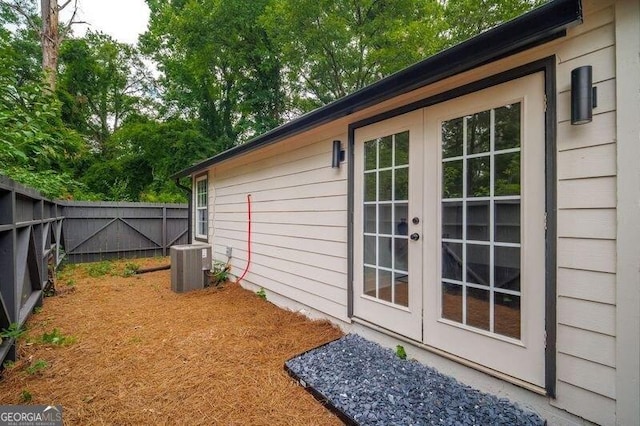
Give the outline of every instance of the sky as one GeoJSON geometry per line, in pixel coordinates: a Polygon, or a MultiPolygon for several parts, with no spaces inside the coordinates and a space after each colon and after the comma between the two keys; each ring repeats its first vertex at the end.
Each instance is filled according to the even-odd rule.
{"type": "MultiPolygon", "coordinates": [[[[135,44],[140,34],[145,32],[149,16],[149,10],[144,0],[78,0],[78,11],[75,20],[88,22],[90,25],[79,24],[74,26],[74,34],[81,37],[89,28],[93,31],[101,31],[124,43],[135,44]]],[[[68,20],[73,8],[73,2],[62,11],[60,18],[61,22],[68,20]]],[[[58,4],[64,4],[63,0],[58,0],[58,4]]]]}

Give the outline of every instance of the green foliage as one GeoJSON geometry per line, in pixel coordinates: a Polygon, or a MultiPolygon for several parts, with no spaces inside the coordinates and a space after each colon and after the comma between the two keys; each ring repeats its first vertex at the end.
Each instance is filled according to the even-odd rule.
{"type": "Polygon", "coordinates": [[[0,338],[7,339],[17,339],[21,337],[26,331],[26,329],[22,327],[16,322],[10,324],[7,328],[0,330],[0,338]]]}
{"type": "Polygon", "coordinates": [[[30,375],[34,375],[40,372],[49,367],[49,364],[44,360],[37,360],[34,362],[28,367],[24,370],[30,375]]]}
{"type": "Polygon", "coordinates": [[[42,306],[36,306],[33,311],[33,314],[37,314],[41,313],[43,309],[42,306]]]}
{"type": "Polygon", "coordinates": [[[3,363],[3,367],[6,369],[11,369],[15,367],[15,362],[10,360],[8,360],[3,363]]]}
{"type": "Polygon", "coordinates": [[[132,114],[139,114],[149,103],[146,96],[152,88],[153,82],[150,72],[144,63],[136,48],[124,43],[119,43],[106,34],[91,31],[82,38],[69,39],[61,46],[60,59],[62,67],[58,82],[57,94],[63,104],[62,118],[73,128],[90,139],[92,150],[105,155],[106,143],[112,133],[132,114]]]}
{"type": "Polygon", "coordinates": [[[31,402],[33,397],[31,392],[29,390],[25,389],[21,391],[20,398],[23,403],[27,403],[31,402]]]}
{"type": "Polygon", "coordinates": [[[40,339],[40,343],[59,346],[68,345],[76,342],[76,338],[72,336],[64,336],[57,327],[55,328],[49,333],[44,332],[40,339]]]}
{"type": "Polygon", "coordinates": [[[113,264],[108,261],[103,261],[101,262],[96,262],[88,264],[85,267],[88,275],[95,278],[103,276],[112,273],[113,269],[113,264]]]}
{"type": "Polygon", "coordinates": [[[535,7],[544,3],[549,0],[457,0],[444,2],[444,18],[446,25],[447,45],[452,45],[463,41],[471,37],[516,17],[535,7]]]}
{"type": "Polygon", "coordinates": [[[122,275],[125,277],[130,277],[137,274],[138,270],[140,269],[140,265],[137,264],[132,262],[128,262],[127,264],[126,262],[122,275]]]}
{"type": "Polygon", "coordinates": [[[407,355],[405,350],[403,346],[401,345],[397,345],[396,348],[396,352],[395,352],[397,357],[404,360],[407,358],[407,355]]]}
{"type": "Polygon", "coordinates": [[[212,269],[209,275],[210,285],[217,286],[223,284],[227,281],[230,268],[230,265],[220,262],[214,262],[212,269]]]}
{"type": "Polygon", "coordinates": [[[261,299],[266,301],[267,299],[267,295],[265,289],[261,287],[256,293],[258,297],[262,298],[261,299]]]}
{"type": "Polygon", "coordinates": [[[282,67],[278,46],[268,35],[260,20],[265,9],[271,0],[240,1],[234,0],[217,0],[166,2],[150,0],[148,4],[151,12],[148,30],[141,38],[143,49],[157,61],[163,74],[160,83],[164,90],[165,110],[172,117],[177,109],[186,117],[197,119],[201,124],[206,135],[212,140],[216,153],[229,148],[239,139],[244,140],[273,128],[282,122],[286,108],[286,97],[281,84],[282,67]]]}
{"type": "Polygon", "coordinates": [[[393,1],[361,0],[357,1],[331,0],[275,0],[270,3],[262,21],[276,44],[282,47],[282,55],[287,73],[287,89],[293,94],[296,105],[303,112],[322,105],[360,89],[437,51],[443,45],[439,35],[442,24],[440,3],[435,0],[399,0],[393,1]]]}

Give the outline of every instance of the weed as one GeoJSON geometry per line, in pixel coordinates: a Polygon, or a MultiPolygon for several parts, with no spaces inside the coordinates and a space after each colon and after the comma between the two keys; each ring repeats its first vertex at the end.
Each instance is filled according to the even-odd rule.
{"type": "Polygon", "coordinates": [[[40,314],[38,313],[42,312],[42,308],[43,309],[42,306],[36,306],[33,311],[34,314],[40,314]]]}
{"type": "Polygon", "coordinates": [[[217,286],[226,282],[228,277],[228,273],[230,269],[230,265],[220,262],[214,262],[212,269],[209,274],[209,285],[217,286]]]}
{"type": "Polygon", "coordinates": [[[27,367],[25,371],[30,375],[33,375],[47,368],[49,365],[46,361],[42,360],[37,360],[32,364],[28,367],[27,367]]]}
{"type": "Polygon", "coordinates": [[[3,367],[8,370],[12,369],[15,365],[15,362],[10,360],[8,360],[3,363],[3,367]]]}
{"type": "Polygon", "coordinates": [[[94,278],[103,276],[111,273],[113,268],[113,264],[108,261],[104,261],[100,262],[92,263],[86,265],[86,270],[89,276],[94,277],[94,278]]]}
{"type": "Polygon", "coordinates": [[[135,263],[130,262],[125,264],[124,270],[122,274],[123,277],[130,277],[134,275],[139,271],[140,267],[141,266],[135,263]]]}
{"type": "Polygon", "coordinates": [[[267,300],[267,295],[265,289],[261,287],[256,293],[261,299],[266,300],[267,300]]]}
{"type": "Polygon", "coordinates": [[[27,403],[31,402],[32,398],[32,395],[30,391],[25,389],[23,390],[22,391],[20,397],[22,402],[27,403]]]}
{"type": "Polygon", "coordinates": [[[44,332],[40,340],[42,343],[56,345],[60,346],[75,343],[76,339],[72,336],[66,336],[62,335],[59,329],[54,328],[52,332],[48,333],[44,332]]]}
{"type": "Polygon", "coordinates": [[[65,282],[66,286],[70,287],[74,287],[76,285],[76,281],[74,279],[69,279],[66,283],[65,282]]]}
{"type": "Polygon", "coordinates": [[[11,323],[8,328],[0,330],[0,338],[6,339],[17,339],[23,335],[26,331],[26,329],[21,327],[18,323],[11,323]]]}
{"type": "Polygon", "coordinates": [[[397,345],[396,348],[396,357],[397,355],[400,359],[404,359],[403,360],[407,358],[407,355],[405,350],[403,346],[401,345],[397,345]]]}

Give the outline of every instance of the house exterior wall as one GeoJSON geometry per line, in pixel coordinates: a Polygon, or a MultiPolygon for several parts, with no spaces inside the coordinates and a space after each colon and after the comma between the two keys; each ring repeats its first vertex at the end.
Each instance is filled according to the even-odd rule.
{"type": "Polygon", "coordinates": [[[331,169],[332,140],[337,139],[346,140],[346,135],[338,134],[331,136],[329,132],[312,137],[294,139],[285,149],[261,150],[259,154],[249,155],[241,165],[222,165],[213,169],[212,187],[215,192],[215,212],[211,222],[210,239],[213,243],[215,258],[219,261],[227,262],[227,247],[232,247],[231,273],[236,276],[242,275],[248,261],[247,242],[247,219],[248,215],[247,194],[251,195],[252,224],[251,266],[244,281],[288,297],[338,319],[347,321],[347,261],[347,217],[346,170],[344,166],[338,169],[331,169]]]}
{"type": "MultiPolygon", "coordinates": [[[[331,143],[336,138],[346,146],[348,124],[362,119],[549,56],[556,57],[557,153],[557,399],[545,399],[546,408],[536,404],[536,409],[553,411],[555,407],[599,424],[617,424],[616,410],[637,421],[637,399],[622,397],[624,404],[615,402],[622,395],[638,395],[637,359],[620,353],[627,349],[616,342],[617,331],[623,321],[616,310],[621,296],[616,297],[617,286],[625,285],[629,297],[637,297],[638,268],[627,270],[632,284],[621,283],[615,273],[621,269],[618,237],[623,231],[617,225],[619,196],[618,168],[622,161],[629,179],[636,178],[625,193],[638,196],[637,159],[621,158],[618,149],[616,91],[621,92],[616,79],[616,37],[639,37],[633,21],[621,30],[615,26],[621,10],[637,10],[637,0],[592,0],[584,2],[584,23],[569,30],[566,37],[394,98],[284,141],[218,164],[209,169],[210,208],[209,242],[213,244],[215,260],[227,262],[226,247],[232,247],[231,274],[241,276],[247,262],[247,194],[251,194],[252,224],[252,244],[251,265],[243,283],[253,288],[262,287],[283,305],[297,308],[301,306],[325,316],[347,328],[350,322],[347,313],[347,166],[345,161],[339,169],[331,169],[331,143]],[[573,127],[570,122],[570,70],[583,65],[593,65],[594,84],[598,89],[598,105],[589,124],[573,127]],[[635,374],[616,370],[621,359],[625,369],[636,368],[635,374]]],[[[638,145],[637,120],[627,117],[626,126],[634,125],[624,142],[638,145]]],[[[624,336],[637,345],[637,330],[631,327],[624,336]]],[[[637,196],[625,212],[637,218],[637,196]]],[[[638,317],[638,304],[625,306],[626,312],[638,317]]],[[[636,239],[625,243],[637,252],[636,239]]],[[[627,43],[625,48],[634,52],[638,44],[627,43]]],[[[625,77],[637,85],[637,75],[625,77]]]]}

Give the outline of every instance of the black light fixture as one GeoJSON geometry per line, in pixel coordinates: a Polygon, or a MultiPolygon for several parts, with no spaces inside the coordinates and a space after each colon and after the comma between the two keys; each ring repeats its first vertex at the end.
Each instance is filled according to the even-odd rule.
{"type": "Polygon", "coordinates": [[[571,125],[578,125],[585,124],[592,121],[592,111],[597,105],[597,90],[592,84],[592,66],[582,66],[572,70],[571,75],[571,125]]]}
{"type": "Polygon", "coordinates": [[[332,159],[332,168],[339,168],[342,161],[344,161],[344,150],[341,149],[341,141],[339,140],[334,140],[333,142],[332,159]]]}

